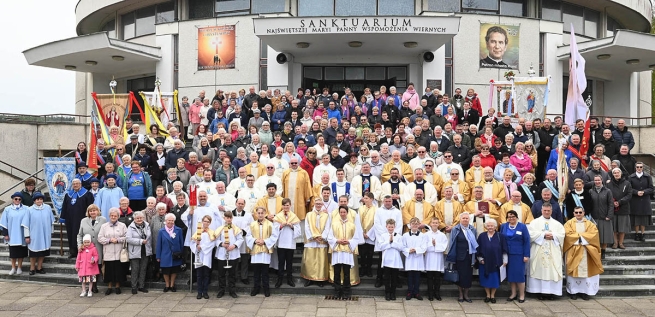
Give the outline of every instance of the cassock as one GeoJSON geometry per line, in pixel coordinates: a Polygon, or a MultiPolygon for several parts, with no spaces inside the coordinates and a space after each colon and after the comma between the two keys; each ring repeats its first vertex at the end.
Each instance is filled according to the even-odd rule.
{"type": "MultiPolygon", "coordinates": [[[[238,212],[236,209],[232,211],[233,217],[232,223],[243,230],[247,234],[250,229],[250,225],[254,220],[252,214],[244,209],[242,212],[238,212]]],[[[239,249],[240,253],[243,254],[247,252],[246,243],[242,243],[239,249]]]]}
{"type": "Polygon", "coordinates": [[[274,217],[278,212],[282,210],[282,202],[283,198],[279,196],[269,197],[267,194],[267,196],[260,198],[257,202],[253,209],[253,218],[255,212],[259,207],[263,207],[266,211],[267,217],[269,216],[274,217]]]}
{"type": "MultiPolygon", "coordinates": [[[[81,220],[85,218],[88,206],[94,203],[94,199],[92,194],[83,187],[77,192],[72,189],[68,191],[64,198],[60,219],[65,219],[68,241],[77,241],[76,237],[79,232],[81,220]]],[[[73,243],[69,244],[69,249],[71,254],[77,254],[77,246],[73,243]]]]}
{"type": "MultiPolygon", "coordinates": [[[[208,203],[218,208],[219,212],[221,211],[220,206],[223,206],[223,211],[231,211],[236,209],[236,198],[232,195],[226,193],[222,194],[215,193],[217,194],[208,197],[208,203]]],[[[221,218],[222,220],[222,215],[221,218]]]]}
{"type": "Polygon", "coordinates": [[[468,184],[464,181],[460,179],[455,182],[453,180],[449,180],[445,182],[442,188],[442,194],[441,198],[445,196],[445,188],[452,187],[453,191],[453,198],[457,197],[458,201],[463,204],[469,200],[470,200],[471,191],[469,188],[468,184]],[[462,198],[460,200],[460,193],[462,198]]]}
{"type": "Polygon", "coordinates": [[[420,220],[422,224],[429,226],[431,221],[432,217],[435,217],[434,209],[431,203],[425,200],[420,201],[419,203],[416,199],[408,200],[402,210],[403,225],[407,228],[402,231],[406,232],[410,230],[409,222],[412,218],[416,217],[420,220]]]}
{"type": "MultiPolygon", "coordinates": [[[[394,182],[390,180],[382,184],[382,189],[381,194],[378,200],[383,201],[384,196],[396,194],[400,195],[398,200],[394,199],[393,203],[396,208],[399,209],[405,204],[405,198],[404,194],[406,187],[405,183],[401,182],[394,182]]],[[[399,226],[399,223],[396,225],[399,226]]]]}
{"type": "Polygon", "coordinates": [[[542,216],[531,221],[528,226],[531,242],[528,276],[526,283],[526,292],[532,293],[549,294],[560,296],[562,295],[563,272],[562,249],[565,236],[565,231],[563,225],[553,218],[547,219],[542,216]],[[553,234],[553,240],[548,240],[543,237],[547,231],[553,234]]]}
{"type": "Polygon", "coordinates": [[[475,186],[477,184],[484,180],[484,178],[483,167],[478,167],[472,166],[466,171],[465,176],[465,180],[472,190],[475,186]]]}
{"type": "Polygon", "coordinates": [[[470,213],[471,217],[471,223],[476,229],[478,236],[483,233],[486,232],[485,223],[492,219],[491,214],[497,214],[497,207],[492,202],[486,202],[489,206],[489,213],[484,213],[478,217],[474,216],[477,211],[480,210],[478,206],[480,202],[484,202],[484,200],[479,201],[475,200],[471,200],[464,205],[464,211],[470,213]]]}
{"type": "MultiPolygon", "coordinates": [[[[439,226],[440,230],[444,229],[449,226],[453,227],[459,223],[459,216],[463,211],[463,205],[455,200],[449,200],[449,201],[444,198],[436,204],[434,209],[435,215],[440,221],[439,226]]],[[[449,242],[450,240],[450,233],[445,233],[449,242]]]]}
{"type": "Polygon", "coordinates": [[[256,181],[260,176],[266,175],[266,168],[264,163],[259,162],[255,164],[251,162],[244,167],[247,175],[253,175],[256,181]]]}
{"type": "Polygon", "coordinates": [[[207,182],[203,181],[196,184],[196,192],[199,193],[200,191],[204,191],[207,193],[208,199],[212,197],[213,195],[217,195],[218,194],[216,188],[216,182],[211,181],[207,182]]]}
{"type": "MultiPolygon", "coordinates": [[[[224,222],[223,218],[223,214],[213,205],[208,202],[205,206],[189,207],[182,215],[182,219],[187,228],[197,228],[199,223],[201,223],[202,219],[206,214],[212,217],[212,221],[209,227],[214,232],[217,228],[222,226],[224,222]],[[191,208],[195,209],[192,216],[190,213],[191,208]]],[[[191,237],[193,230],[187,230],[187,232],[184,245],[188,247],[192,246],[191,237]]]]}
{"type": "Polygon", "coordinates": [[[30,237],[31,242],[27,245],[30,252],[36,252],[47,251],[45,255],[49,255],[51,245],[54,217],[52,209],[49,205],[45,204],[38,206],[35,204],[28,208],[21,225],[25,228],[25,235],[30,237]]]}
{"type": "Polygon", "coordinates": [[[274,165],[275,169],[275,174],[273,174],[281,179],[284,173],[288,168],[289,170],[289,164],[286,160],[279,158],[275,157],[270,159],[268,163],[272,163],[274,165]]]}
{"type": "Polygon", "coordinates": [[[452,169],[457,169],[459,172],[459,180],[463,181],[465,180],[465,176],[462,168],[459,164],[452,162],[454,163],[444,163],[440,165],[436,168],[436,172],[443,178],[441,179],[450,179],[450,173],[452,169]]]}
{"type": "Polygon", "coordinates": [[[261,193],[265,193],[267,192],[266,187],[269,183],[273,183],[277,186],[276,191],[276,195],[282,195],[283,191],[283,188],[281,178],[277,176],[275,174],[271,176],[265,175],[258,177],[254,183],[254,187],[258,189],[261,193]]]}
{"type": "MultiPolygon", "coordinates": [[[[230,251],[227,251],[227,248],[223,247],[216,247],[215,258],[219,260],[236,260],[240,258],[240,248],[244,243],[243,235],[243,231],[239,227],[234,224],[229,225],[225,224],[220,226],[214,231],[214,235],[216,238],[215,242],[217,246],[220,246],[220,244],[225,242],[227,244],[236,246],[236,248],[230,251]]],[[[234,264],[236,265],[236,261],[234,264]]]]}
{"type": "Polygon", "coordinates": [[[379,179],[375,176],[371,174],[367,175],[360,175],[353,177],[351,184],[351,191],[350,189],[353,204],[352,208],[356,209],[360,207],[360,202],[365,192],[369,192],[373,193],[374,197],[374,205],[378,205],[378,200],[381,195],[382,191],[382,185],[379,179]]]}
{"type": "Polygon", "coordinates": [[[430,161],[434,163],[434,159],[429,156],[426,155],[425,158],[421,158],[417,156],[410,160],[408,164],[410,165],[412,171],[414,171],[419,168],[424,170],[425,172],[425,162],[430,161]]]}
{"type": "Polygon", "coordinates": [[[438,194],[436,190],[432,184],[425,180],[420,183],[416,181],[408,183],[405,190],[402,192],[405,196],[405,201],[409,202],[411,200],[415,197],[415,193],[417,189],[423,190],[424,195],[424,199],[433,205],[438,201],[438,194]]]}
{"type": "Polygon", "coordinates": [[[521,202],[515,205],[511,200],[501,206],[497,214],[492,215],[492,219],[493,217],[500,225],[507,222],[506,216],[508,211],[513,210],[517,212],[518,217],[518,221],[527,225],[534,220],[531,210],[529,206],[521,202]]]}
{"type": "Polygon", "coordinates": [[[428,173],[426,172],[424,176],[424,179],[431,183],[435,188],[438,194],[439,193],[441,192],[443,185],[444,182],[442,176],[437,173],[434,169],[432,173],[428,173]]]}
{"type": "Polygon", "coordinates": [[[273,225],[273,223],[265,219],[260,223],[259,221],[255,221],[250,224],[250,229],[246,237],[246,242],[247,246],[250,251],[251,259],[250,263],[255,264],[268,264],[270,265],[273,252],[279,233],[279,226],[273,225]],[[258,245],[254,242],[258,239],[264,239],[264,245],[258,245]]]}
{"type": "Polygon", "coordinates": [[[438,229],[436,232],[429,229],[425,234],[427,237],[428,242],[428,246],[425,253],[425,271],[436,271],[443,272],[445,264],[445,252],[448,248],[448,239],[446,235],[438,229]]]}
{"type": "MultiPolygon", "coordinates": [[[[402,235],[394,231],[394,235],[393,242],[389,242],[391,235],[387,230],[385,233],[378,237],[379,243],[379,248],[382,253],[381,267],[387,267],[397,269],[403,269],[403,263],[401,253],[404,249],[404,244],[403,240],[402,235]]],[[[400,226],[396,226],[397,229],[400,226]]]]}
{"type": "Polygon", "coordinates": [[[305,232],[306,240],[304,244],[303,254],[301,268],[301,277],[311,281],[325,281],[329,279],[328,250],[328,245],[326,240],[319,241],[319,237],[322,239],[330,215],[325,211],[319,211],[313,210],[306,214],[305,225],[305,232]]]}
{"type": "Polygon", "coordinates": [[[237,191],[242,188],[246,188],[246,178],[240,178],[238,177],[230,181],[226,188],[226,192],[236,197],[237,191]]]}
{"type": "Polygon", "coordinates": [[[293,228],[286,226],[280,230],[277,243],[277,248],[286,249],[291,249],[295,250],[296,246],[296,239],[301,237],[300,219],[291,211],[286,214],[282,211],[277,213],[274,219],[274,225],[279,227],[281,223],[286,223],[291,224],[293,228]]]}
{"type": "Polygon", "coordinates": [[[425,271],[425,262],[424,255],[426,251],[428,246],[427,235],[419,231],[415,233],[407,232],[403,234],[403,253],[405,257],[405,271],[425,271]],[[415,249],[415,253],[410,253],[409,250],[413,248],[415,249]]]}
{"type": "Polygon", "coordinates": [[[365,205],[361,205],[358,211],[359,216],[361,221],[362,232],[367,234],[368,238],[363,241],[367,244],[374,245],[376,240],[373,229],[377,207],[372,205],[370,208],[365,205]],[[374,234],[371,236],[368,234],[370,233],[374,234]]]}
{"type": "Polygon", "coordinates": [[[266,192],[262,192],[255,187],[250,188],[246,186],[246,187],[239,190],[237,194],[237,198],[244,199],[246,201],[245,210],[252,213],[257,202],[260,198],[266,195],[266,192]]]}
{"type": "Polygon", "coordinates": [[[317,198],[322,198],[322,187],[326,187],[330,189],[330,197],[332,197],[332,194],[331,183],[328,182],[327,184],[320,183],[316,184],[316,182],[313,186],[312,190],[312,194],[308,208],[314,209],[314,199],[317,198]]]}
{"type": "MultiPolygon", "coordinates": [[[[483,189],[483,199],[486,200],[492,199],[500,202],[500,205],[496,205],[495,208],[500,208],[503,204],[507,202],[507,200],[504,187],[502,183],[494,179],[491,181],[485,181],[484,179],[476,184],[476,186],[481,186],[483,189]]],[[[474,187],[472,187],[471,192],[473,191],[474,187]]]]}
{"type": "Polygon", "coordinates": [[[334,182],[337,180],[336,173],[336,168],[330,164],[325,165],[321,163],[314,168],[313,175],[313,180],[312,184],[316,184],[321,182],[322,175],[327,173],[329,175],[330,183],[334,182]]]}
{"type": "Polygon", "coordinates": [[[565,253],[567,282],[566,289],[569,294],[576,294],[581,293],[593,296],[599,291],[599,277],[604,271],[601,259],[601,255],[598,229],[593,223],[585,218],[583,220],[571,219],[564,226],[566,236],[564,240],[564,246],[563,250],[565,253]]]}
{"type": "Polygon", "coordinates": [[[282,179],[283,187],[284,185],[283,197],[291,199],[291,209],[298,217],[301,221],[305,219],[306,209],[308,202],[311,198],[312,194],[311,189],[311,183],[308,175],[306,171],[300,168],[294,169],[290,169],[284,172],[282,179]]]}
{"type": "Polygon", "coordinates": [[[376,242],[374,251],[378,252],[384,250],[380,247],[384,242],[388,242],[388,239],[386,241],[377,237],[383,237],[386,232],[389,239],[388,232],[386,226],[386,221],[389,219],[395,219],[396,225],[394,231],[398,236],[401,236],[403,228],[402,223],[402,212],[395,207],[390,208],[392,209],[387,209],[383,206],[377,208],[375,215],[373,228],[371,233],[366,233],[370,236],[374,234],[376,238],[375,242],[376,242]]]}
{"type": "MultiPolygon", "coordinates": [[[[358,254],[358,245],[362,237],[357,236],[356,223],[348,217],[343,221],[339,215],[339,219],[333,219],[328,235],[327,240],[330,246],[331,260],[331,267],[338,264],[343,264],[351,266],[351,273],[355,265],[355,260],[358,254]],[[336,242],[341,239],[349,240],[349,245],[343,245],[336,242]]],[[[334,282],[334,274],[332,271],[332,279],[334,282]]],[[[340,281],[343,281],[343,276],[340,276],[340,281]]]]}
{"type": "MultiPolygon", "coordinates": [[[[360,216],[356,211],[349,209],[348,215],[347,217],[349,222],[355,226],[355,231],[353,237],[351,239],[351,245],[356,245],[364,243],[363,232],[360,216]]],[[[340,216],[337,208],[335,211],[331,212],[327,222],[323,237],[327,241],[333,229],[333,223],[336,222],[338,227],[341,222],[340,216]]],[[[358,257],[353,255],[353,264],[350,270],[350,279],[351,285],[357,285],[360,283],[359,268],[358,257]]],[[[334,270],[333,266],[329,266],[329,277],[330,281],[334,281],[334,270]]]]}
{"type": "Polygon", "coordinates": [[[392,160],[384,165],[383,170],[381,176],[381,182],[384,183],[389,180],[391,176],[390,173],[392,168],[395,167],[399,170],[400,176],[403,176],[407,182],[413,182],[414,178],[413,172],[410,165],[401,160],[399,163],[396,163],[392,160]]]}

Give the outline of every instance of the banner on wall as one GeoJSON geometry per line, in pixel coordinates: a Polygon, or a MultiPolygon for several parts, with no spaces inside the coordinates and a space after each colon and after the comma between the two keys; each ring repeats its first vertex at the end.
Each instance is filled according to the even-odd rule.
{"type": "Polygon", "coordinates": [[[526,118],[528,120],[532,120],[537,118],[544,119],[548,102],[550,77],[515,77],[508,81],[490,81],[488,109],[492,107],[495,108],[497,116],[505,116],[526,118]]]}
{"type": "Polygon", "coordinates": [[[236,50],[235,31],[236,25],[225,25],[223,26],[206,27],[198,29],[198,70],[235,69],[235,64],[236,50]]]}
{"type": "Polygon", "coordinates": [[[480,49],[479,56],[480,60],[479,64],[480,68],[518,69],[519,63],[519,42],[520,26],[507,25],[488,23],[480,23],[480,49]]]}
{"type": "Polygon", "coordinates": [[[72,181],[76,173],[76,163],[75,158],[65,157],[44,157],[44,170],[50,195],[57,214],[61,213],[64,198],[68,190],[72,189],[72,181]]]}

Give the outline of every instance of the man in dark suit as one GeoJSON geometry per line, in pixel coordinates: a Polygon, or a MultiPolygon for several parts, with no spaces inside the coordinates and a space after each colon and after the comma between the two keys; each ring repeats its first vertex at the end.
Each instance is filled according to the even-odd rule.
{"type": "Polygon", "coordinates": [[[450,147],[451,143],[448,137],[444,136],[443,133],[443,129],[439,126],[438,126],[434,128],[434,135],[431,141],[437,142],[438,146],[438,151],[443,153],[444,152],[450,147]]]}
{"type": "Polygon", "coordinates": [[[480,115],[476,110],[472,109],[471,108],[470,102],[466,101],[465,101],[463,105],[463,109],[458,113],[458,122],[461,123],[468,122],[470,126],[471,125],[477,125],[479,121],[480,117],[480,115]]]}
{"type": "Polygon", "coordinates": [[[350,145],[348,141],[344,141],[344,133],[342,132],[337,132],[335,145],[339,150],[344,152],[347,154],[351,154],[352,150],[350,145]]]}

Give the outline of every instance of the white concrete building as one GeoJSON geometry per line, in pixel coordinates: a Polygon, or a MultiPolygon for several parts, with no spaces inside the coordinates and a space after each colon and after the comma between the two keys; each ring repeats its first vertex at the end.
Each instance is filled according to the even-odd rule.
{"type": "Polygon", "coordinates": [[[402,90],[412,81],[421,94],[429,82],[440,85],[442,92],[452,94],[456,87],[475,89],[485,105],[490,79],[502,80],[505,69],[481,68],[481,25],[485,23],[517,26],[519,46],[514,48],[517,76],[524,76],[532,64],[538,75],[552,77],[551,95],[546,113],[562,113],[568,73],[568,48],[570,25],[574,25],[582,55],[586,58],[588,87],[583,97],[593,99],[592,114],[631,117],[650,117],[650,69],[655,67],[655,37],[645,34],[650,30],[652,13],[651,0],[281,0],[80,0],[76,9],[77,37],[46,44],[27,50],[24,54],[29,64],[76,71],[76,114],[89,114],[91,105],[90,92],[109,93],[109,80],[116,77],[119,92],[153,90],[156,76],[160,78],[164,92],[179,89],[179,95],[193,97],[203,88],[210,99],[216,89],[235,90],[253,85],[259,89],[278,88],[295,92],[299,87],[314,88],[330,87],[335,92],[347,86],[360,93],[364,87],[395,86],[402,90]],[[233,69],[198,70],[198,28],[235,25],[235,64],[233,69]],[[288,62],[280,64],[275,60],[279,53],[285,53],[288,62]],[[433,62],[423,59],[426,52],[434,54],[433,62]]]}

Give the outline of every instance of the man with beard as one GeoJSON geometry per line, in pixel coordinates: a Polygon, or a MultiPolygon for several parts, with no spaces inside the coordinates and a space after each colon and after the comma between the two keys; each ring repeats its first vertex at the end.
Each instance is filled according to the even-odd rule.
{"type": "Polygon", "coordinates": [[[392,203],[396,208],[400,209],[404,204],[405,200],[404,195],[406,187],[405,183],[401,181],[400,176],[399,170],[395,167],[390,170],[390,179],[382,184],[382,197],[388,196],[392,198],[392,203]]]}

